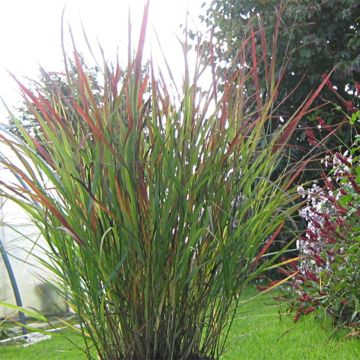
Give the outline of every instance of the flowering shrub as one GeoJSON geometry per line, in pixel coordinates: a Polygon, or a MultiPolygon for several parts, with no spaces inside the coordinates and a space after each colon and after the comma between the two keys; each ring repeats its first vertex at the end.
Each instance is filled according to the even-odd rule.
{"type": "Polygon", "coordinates": [[[316,182],[309,190],[299,186],[299,191],[303,197],[307,199],[307,206],[300,211],[300,216],[308,223],[305,235],[297,242],[302,258],[298,266],[298,274],[294,278],[293,285],[299,295],[295,302],[297,310],[294,320],[319,308],[326,310],[333,318],[334,322],[339,325],[348,325],[360,328],[360,269],[359,265],[360,249],[360,173],[359,137],[351,150],[344,153],[337,153],[324,159],[325,166],[329,169],[328,176],[323,179],[324,186],[320,187],[316,182]]]}

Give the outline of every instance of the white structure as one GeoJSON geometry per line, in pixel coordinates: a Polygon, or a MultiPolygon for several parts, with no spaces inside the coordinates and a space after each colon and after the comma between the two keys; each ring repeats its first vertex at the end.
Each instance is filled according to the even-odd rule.
{"type": "MultiPolygon", "coordinates": [[[[36,226],[32,224],[26,213],[20,206],[9,200],[1,197],[2,189],[0,185],[0,237],[10,261],[20,293],[23,305],[39,311],[45,314],[53,314],[61,312],[66,309],[65,303],[47,283],[47,281],[51,281],[51,274],[41,266],[40,262],[35,257],[39,255],[44,256],[39,247],[46,245],[44,239],[42,239],[36,226]]],[[[2,257],[0,255],[0,301],[15,304],[15,298],[7,270],[2,257]]],[[[0,179],[5,182],[11,181],[12,182],[16,181],[14,175],[0,164],[0,179]]],[[[13,160],[17,158],[10,153],[6,146],[0,143],[0,153],[13,160]]],[[[7,316],[15,311],[0,307],[0,318],[7,316]]]]}

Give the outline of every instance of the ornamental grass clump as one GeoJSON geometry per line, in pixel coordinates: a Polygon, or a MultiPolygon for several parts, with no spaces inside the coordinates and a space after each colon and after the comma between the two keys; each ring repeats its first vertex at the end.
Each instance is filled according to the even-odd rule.
{"type": "MultiPolygon", "coordinates": [[[[208,64],[198,61],[192,77],[186,71],[183,85],[175,101],[168,90],[170,85],[161,74],[157,80],[151,61],[147,69],[141,66],[146,27],[146,9],[136,56],[125,69],[104,64],[102,86],[91,79],[78,52],[74,49],[75,72],[67,70],[63,84],[52,80],[51,74],[43,72],[45,80],[37,90],[31,91],[19,82],[28,110],[34,116],[34,125],[29,131],[14,117],[20,137],[5,131],[1,136],[1,144],[10,148],[17,157],[15,162],[4,158],[0,162],[16,175],[17,183],[1,182],[6,195],[24,208],[39,228],[49,247],[44,263],[58,278],[69,304],[77,314],[85,340],[87,356],[90,360],[95,352],[101,360],[139,359],[218,359],[224,348],[227,331],[236,309],[242,289],[271,263],[260,260],[273,240],[276,232],[298,207],[293,202],[298,194],[291,190],[291,183],[302,168],[302,164],[279,171],[279,163],[286,150],[285,144],[320,88],[284,126],[271,134],[266,132],[281,78],[275,71],[275,48],[271,57],[260,55],[255,43],[261,29],[246,40],[239,52],[237,70],[228,74],[222,95],[217,92],[218,82],[216,78],[207,92],[199,87],[199,77],[208,64]],[[261,63],[266,69],[266,89],[260,89],[257,66],[261,63]],[[244,86],[251,78],[257,91],[255,95],[248,96],[244,86]],[[253,62],[244,64],[250,53],[253,62]]],[[[71,68],[66,56],[67,69],[71,68]]]]}

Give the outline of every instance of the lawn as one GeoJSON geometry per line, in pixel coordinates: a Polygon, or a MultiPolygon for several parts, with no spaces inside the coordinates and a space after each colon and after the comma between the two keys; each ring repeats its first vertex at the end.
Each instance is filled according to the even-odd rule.
{"type": "MultiPolygon", "coordinates": [[[[302,318],[296,325],[292,320],[292,315],[286,314],[284,304],[279,304],[268,295],[256,299],[256,300],[241,307],[235,320],[230,334],[227,349],[221,360],[247,360],[274,359],[279,360],[284,359],[295,359],[317,360],[321,359],[347,360],[360,358],[360,340],[346,337],[342,334],[336,334],[323,328],[318,320],[313,316],[302,318]]],[[[58,360],[80,360],[86,358],[78,347],[82,344],[80,337],[67,331],[57,334],[53,334],[53,339],[25,348],[14,346],[1,346],[0,351],[0,359],[9,360],[37,360],[41,359],[58,360]],[[73,345],[68,341],[70,335],[73,345]]]]}
{"type": "Polygon", "coordinates": [[[52,333],[52,339],[24,348],[20,344],[19,346],[11,345],[4,345],[0,347],[0,359],[3,360],[66,360],[77,360],[86,359],[80,347],[82,346],[82,341],[81,337],[67,331],[56,334],[52,333]],[[69,340],[71,335],[71,342],[69,340]]]}
{"type": "Polygon", "coordinates": [[[280,304],[268,296],[265,296],[247,304],[239,310],[231,331],[229,337],[227,350],[221,360],[236,360],[243,359],[250,360],[273,359],[280,360],[284,359],[329,360],[341,360],[360,359],[360,340],[346,337],[346,334],[335,333],[330,329],[324,329],[314,315],[309,315],[300,319],[297,323],[293,323],[293,316],[286,313],[284,303],[280,304]]]}

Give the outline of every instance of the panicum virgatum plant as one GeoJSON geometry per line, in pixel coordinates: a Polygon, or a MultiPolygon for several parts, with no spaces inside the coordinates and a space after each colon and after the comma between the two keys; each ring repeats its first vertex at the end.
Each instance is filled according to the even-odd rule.
{"type": "MultiPolygon", "coordinates": [[[[259,47],[255,46],[256,35],[266,33],[260,28],[245,40],[238,54],[236,71],[229,72],[221,94],[217,90],[218,81],[215,77],[208,92],[200,88],[199,78],[208,65],[199,60],[191,77],[187,71],[177,101],[169,92],[170,85],[162,75],[157,80],[151,61],[148,70],[142,67],[142,55],[146,29],[146,9],[136,56],[125,69],[104,64],[102,87],[97,87],[84,68],[84,61],[74,47],[75,74],[67,70],[65,87],[51,81],[51,76],[44,71],[46,96],[40,90],[31,91],[19,82],[28,110],[34,117],[34,126],[30,132],[14,117],[20,137],[4,130],[1,135],[1,143],[12,150],[18,160],[2,159],[1,164],[17,175],[17,183],[1,182],[7,197],[18,203],[28,212],[48,243],[46,266],[58,277],[70,305],[77,314],[86,343],[86,353],[89,360],[96,353],[101,360],[217,359],[224,348],[227,331],[237,306],[240,291],[275,259],[259,262],[275,232],[298,207],[293,201],[299,196],[290,186],[302,167],[301,163],[279,171],[279,162],[286,153],[286,142],[320,90],[316,90],[303,107],[294,114],[284,126],[271,133],[267,132],[281,76],[275,71],[276,49],[274,43],[271,56],[262,56],[259,47]],[[256,90],[250,97],[244,87],[251,79],[256,90]],[[259,82],[259,63],[266,72],[266,80],[259,82]]],[[[263,53],[269,50],[265,39],[262,35],[263,53]]]]}

